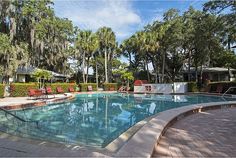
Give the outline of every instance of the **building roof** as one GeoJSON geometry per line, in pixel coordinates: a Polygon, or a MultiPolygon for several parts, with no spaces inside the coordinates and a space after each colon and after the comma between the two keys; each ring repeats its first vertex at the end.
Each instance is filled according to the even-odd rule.
{"type": "MultiPolygon", "coordinates": [[[[39,69],[39,68],[34,67],[30,66],[28,67],[18,67],[17,72],[16,70],[16,74],[26,75],[30,75],[35,71],[39,69]]],[[[70,76],[62,74],[47,70],[47,71],[51,72],[54,77],[62,77],[66,78],[70,76]]]]}
{"type": "MultiPolygon", "coordinates": [[[[203,72],[228,72],[228,68],[218,67],[203,67],[203,72]]],[[[195,67],[191,67],[190,70],[190,72],[195,72],[195,67]]],[[[235,72],[236,72],[236,69],[234,69],[230,68],[231,73],[232,71],[235,72]]],[[[186,69],[182,72],[187,73],[188,73],[188,69],[186,69]]],[[[199,66],[198,71],[200,71],[200,67],[199,66]]]]}

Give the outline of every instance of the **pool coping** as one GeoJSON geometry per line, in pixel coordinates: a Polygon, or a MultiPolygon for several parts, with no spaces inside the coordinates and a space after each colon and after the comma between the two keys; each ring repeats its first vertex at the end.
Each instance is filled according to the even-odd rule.
{"type": "Polygon", "coordinates": [[[35,102],[31,102],[27,103],[15,104],[7,105],[0,107],[6,110],[16,110],[28,108],[35,107],[44,106],[48,104],[55,103],[63,102],[69,100],[71,100],[75,98],[75,95],[71,94],[71,95],[70,94],[63,96],[64,97],[49,99],[51,100],[39,100],[35,102]]]}
{"type": "Polygon", "coordinates": [[[225,102],[217,102],[196,104],[190,105],[168,110],[158,113],[149,121],[143,126],[127,141],[124,144],[117,152],[115,156],[118,157],[151,157],[155,147],[158,143],[159,142],[161,137],[167,129],[170,126],[177,121],[189,115],[203,111],[217,109],[236,107],[236,101],[229,101],[225,102]]]}
{"type": "Polygon", "coordinates": [[[115,91],[93,91],[91,92],[82,92],[68,93],[64,93],[64,96],[62,97],[50,99],[45,98],[44,100],[38,100],[34,102],[33,101],[28,103],[13,104],[1,106],[1,108],[5,109],[6,110],[20,110],[20,109],[36,107],[48,105],[49,104],[62,102],[67,101],[74,99],[77,94],[86,94],[91,95],[89,94],[106,93],[118,93],[115,91]]]}

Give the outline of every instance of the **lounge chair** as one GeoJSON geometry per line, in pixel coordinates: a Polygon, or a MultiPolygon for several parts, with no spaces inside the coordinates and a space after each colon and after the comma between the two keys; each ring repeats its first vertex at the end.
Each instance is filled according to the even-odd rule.
{"type": "Polygon", "coordinates": [[[126,86],[121,86],[118,90],[118,92],[124,92],[126,90],[126,86]]]}
{"type": "Polygon", "coordinates": [[[68,92],[75,92],[74,88],[73,87],[69,87],[68,90],[68,92]]]}
{"type": "Polygon", "coordinates": [[[49,94],[47,95],[52,94],[53,94],[53,92],[51,88],[52,87],[46,87],[45,90],[46,90],[46,94],[49,94]]]}
{"type": "Polygon", "coordinates": [[[33,89],[29,89],[28,92],[28,96],[31,97],[35,97],[36,99],[39,98],[44,95],[42,91],[42,90],[33,89]]]}
{"type": "Polygon", "coordinates": [[[92,86],[88,86],[87,90],[90,91],[92,91],[92,89],[93,91],[92,86]]]}
{"type": "Polygon", "coordinates": [[[115,88],[114,87],[110,87],[109,90],[110,91],[115,91],[115,88]]]}
{"type": "MultiPolygon", "coordinates": [[[[49,95],[53,95],[53,91],[52,91],[51,87],[46,87],[45,90],[46,90],[46,94],[49,95]]],[[[55,99],[55,94],[54,97],[55,99]]]]}
{"type": "Polygon", "coordinates": [[[121,86],[118,91],[119,92],[128,92],[130,89],[130,87],[125,86],[121,86]]]}
{"type": "Polygon", "coordinates": [[[35,90],[33,89],[29,89],[28,92],[28,96],[30,97],[34,97],[35,95],[35,90]]]}
{"type": "Polygon", "coordinates": [[[64,90],[60,87],[56,87],[57,94],[58,93],[64,93],[64,90]]]}

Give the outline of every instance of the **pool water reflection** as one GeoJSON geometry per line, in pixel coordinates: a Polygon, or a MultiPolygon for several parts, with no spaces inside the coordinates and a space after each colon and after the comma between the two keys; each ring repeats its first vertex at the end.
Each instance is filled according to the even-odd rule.
{"type": "Polygon", "coordinates": [[[76,96],[75,100],[58,104],[53,104],[46,106],[21,110],[11,111],[16,115],[26,120],[30,120],[30,123],[25,123],[20,121],[13,117],[4,115],[4,112],[0,112],[0,130],[8,133],[25,137],[40,139],[51,141],[86,145],[93,146],[104,147],[119,136],[119,135],[138,122],[157,113],[170,109],[197,103],[216,102],[230,100],[225,98],[215,96],[193,95],[158,95],[128,94],[123,94],[116,93],[112,94],[88,94],[90,95],[83,94],[76,96]]]}

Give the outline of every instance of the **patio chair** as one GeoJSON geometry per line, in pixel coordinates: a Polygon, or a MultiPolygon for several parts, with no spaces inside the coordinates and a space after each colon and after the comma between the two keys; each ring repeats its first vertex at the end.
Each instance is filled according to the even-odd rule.
{"type": "Polygon", "coordinates": [[[92,86],[88,86],[87,90],[90,91],[92,91],[92,89],[93,91],[92,86]]]}
{"type": "Polygon", "coordinates": [[[42,90],[33,89],[29,89],[28,91],[28,95],[31,99],[31,97],[35,97],[35,99],[39,98],[44,95],[43,94],[42,90]]]}
{"type": "Polygon", "coordinates": [[[115,88],[114,87],[110,87],[109,90],[110,91],[115,91],[115,88]]]}
{"type": "Polygon", "coordinates": [[[30,98],[35,96],[35,90],[33,89],[29,89],[28,91],[28,95],[30,98]]]}
{"type": "Polygon", "coordinates": [[[64,93],[64,90],[60,87],[56,87],[57,94],[58,93],[64,93]]]}
{"type": "Polygon", "coordinates": [[[75,92],[74,88],[73,87],[69,87],[68,90],[68,92],[75,92]]]}
{"type": "Polygon", "coordinates": [[[47,95],[54,95],[54,96],[55,99],[55,95],[53,93],[52,89],[50,88],[52,87],[47,87],[45,88],[46,92],[47,95]]]}
{"type": "Polygon", "coordinates": [[[118,92],[124,92],[126,90],[126,86],[121,86],[118,90],[118,92]]]}

